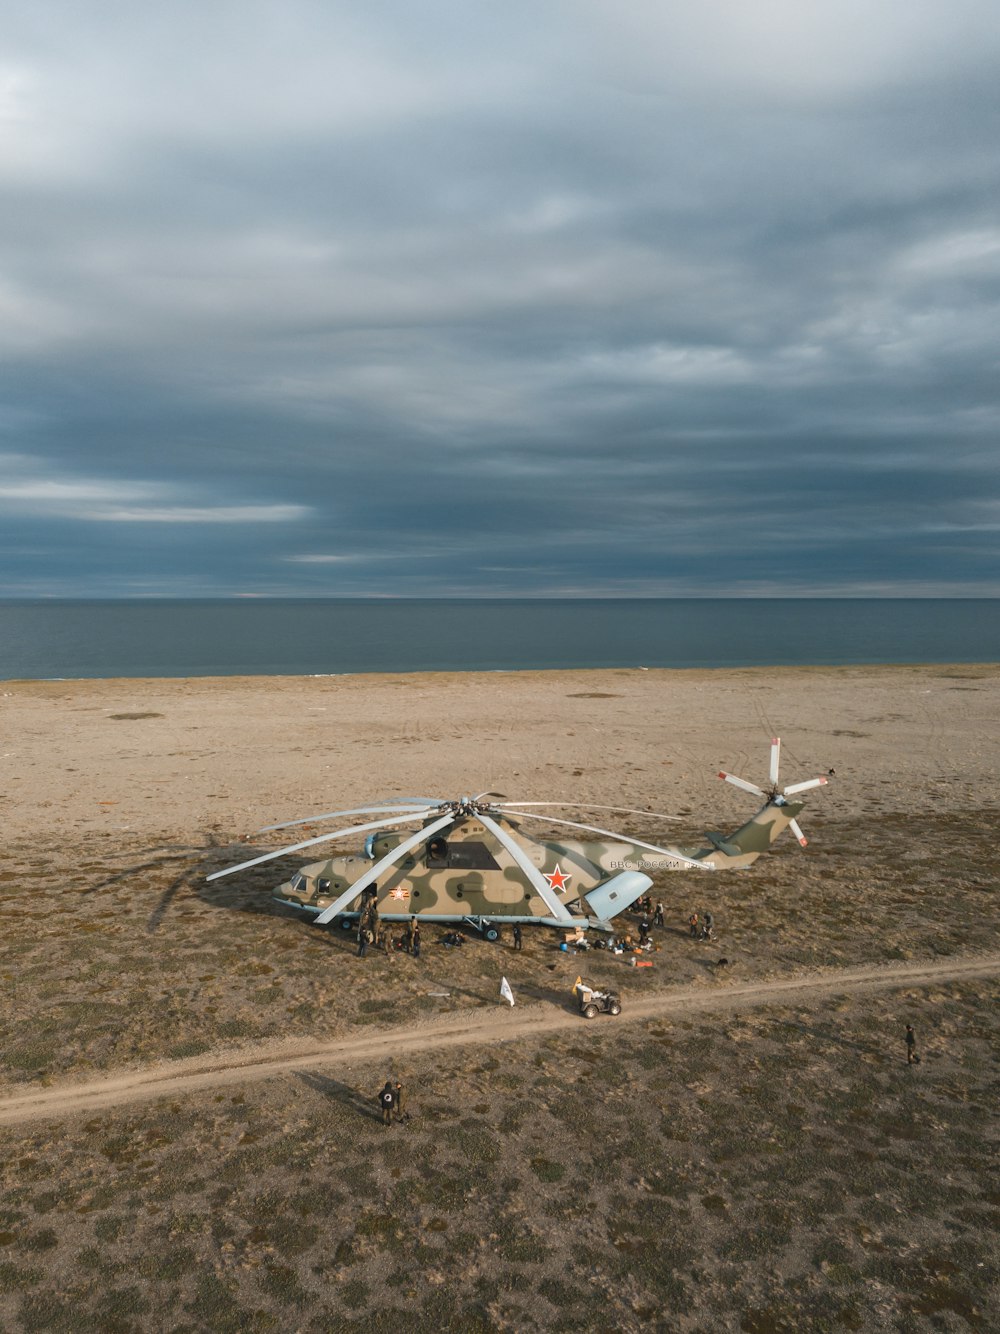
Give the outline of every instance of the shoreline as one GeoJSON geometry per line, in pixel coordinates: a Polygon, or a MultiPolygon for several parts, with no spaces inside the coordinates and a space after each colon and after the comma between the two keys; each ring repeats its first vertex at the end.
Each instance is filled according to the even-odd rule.
{"type": "Polygon", "coordinates": [[[152,684],[175,682],[236,683],[360,679],[376,681],[404,678],[549,676],[584,673],[660,673],[674,676],[699,673],[782,672],[839,673],[853,671],[933,670],[947,668],[959,670],[1000,669],[1000,659],[924,660],[843,662],[697,665],[693,666],[652,666],[629,664],[613,666],[578,666],[505,668],[442,668],[411,670],[275,673],[192,674],[26,677],[0,677],[0,686],[111,684],[115,683],[152,684]]]}

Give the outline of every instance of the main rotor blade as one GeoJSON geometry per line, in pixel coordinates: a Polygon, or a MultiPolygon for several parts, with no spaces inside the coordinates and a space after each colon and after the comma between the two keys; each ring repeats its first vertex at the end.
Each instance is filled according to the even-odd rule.
{"type": "Polygon", "coordinates": [[[393,804],[377,805],[333,812],[302,818],[265,827],[256,832],[269,832],[299,825],[315,823],[324,820],[362,814],[385,812],[398,812],[411,809],[415,815],[419,811],[426,813],[437,808],[441,803],[433,799],[401,799],[393,804]]]}
{"type": "Polygon", "coordinates": [[[490,829],[524,872],[535,889],[554,917],[570,922],[574,920],[568,910],[555,894],[550,885],[531,861],[524,849],[492,818],[480,813],[478,818],[486,827],[490,829]]]}
{"type": "Polygon", "coordinates": [[[815,787],[827,785],[828,781],[827,777],[819,777],[814,779],[791,785],[783,789],[783,795],[787,796],[796,793],[808,790],[815,787]]]}
{"type": "Polygon", "coordinates": [[[715,870],[714,866],[686,856],[673,849],[665,848],[649,844],[624,834],[570,821],[562,820],[547,816],[539,816],[524,812],[514,811],[510,814],[523,814],[525,818],[545,821],[549,823],[562,825],[604,835],[630,845],[665,854],[695,868],[703,870],[715,870]]]}
{"type": "Polygon", "coordinates": [[[580,802],[504,802],[502,808],[506,810],[516,806],[522,808],[528,807],[572,808],[587,810],[603,810],[615,813],[630,813],[664,820],[681,822],[682,817],[647,811],[634,808],[623,808],[580,802]]]}
{"type": "Polygon", "coordinates": [[[752,783],[724,771],[719,771],[718,777],[746,791],[758,796],[766,799],[768,794],[758,786],[752,783]]]}
{"type": "Polygon", "coordinates": [[[320,843],[331,841],[340,837],[409,821],[414,818],[414,812],[346,828],[323,835],[286,847],[214,873],[205,878],[208,882],[320,843]]]}
{"type": "Polygon", "coordinates": [[[807,846],[808,842],[800,827],[793,818],[789,823],[789,828],[802,847],[807,846]]]}
{"type": "Polygon", "coordinates": [[[450,811],[447,815],[418,831],[391,850],[368,870],[314,919],[316,924],[324,925],[335,917],[366,888],[377,880],[383,870],[392,865],[419,843],[426,840],[445,827],[455,822],[459,814],[450,811]]]}
{"type": "Polygon", "coordinates": [[[771,742],[769,780],[773,788],[777,786],[778,781],[780,750],[780,738],[773,738],[771,742]]]}

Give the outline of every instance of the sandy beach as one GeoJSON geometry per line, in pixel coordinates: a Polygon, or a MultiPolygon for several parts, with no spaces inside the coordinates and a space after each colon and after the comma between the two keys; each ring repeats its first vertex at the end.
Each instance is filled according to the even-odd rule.
{"type": "MultiPolygon", "coordinates": [[[[379,1328],[403,1317],[416,1328],[550,1329],[614,1329],[987,1328],[996,1316],[995,1204],[982,1175],[982,1138],[997,1091],[996,1008],[1000,666],[955,666],[28,682],[2,683],[6,850],[0,877],[4,1157],[0,1314],[13,1327],[157,1329],[379,1328]],[[655,884],[669,914],[653,970],[558,955],[553,934],[538,927],[515,958],[507,941],[448,953],[431,937],[424,957],[358,960],[343,933],[318,931],[269,900],[275,865],[207,885],[205,875],[270,846],[260,826],[403,795],[449,797],[495,789],[517,798],[627,806],[681,817],[668,836],[679,844],[742,824],[755,800],[717,780],[720,768],[763,782],[773,735],[782,736],[784,784],[835,771],[801,815],[808,848],[788,837],[745,874],[663,873],[655,884]],[[568,990],[580,969],[624,995],[620,1027],[575,1025],[568,990]],[[370,1100],[388,1068],[413,1088],[412,1118],[386,1141],[370,1100]],[[729,968],[723,976],[683,931],[688,910],[712,905],[729,968]],[[902,1012],[915,1016],[922,1047],[919,1094],[898,1080],[902,1012]],[[503,973],[519,997],[509,1033],[496,994],[503,973]],[[69,1095],[97,1083],[90,1120],[69,1095]],[[787,1190],[774,1178],[772,1152],[779,1152],[787,1190]],[[592,1115],[577,1115],[582,1080],[592,1115]]],[[[665,826],[643,816],[615,818],[633,836],[662,841],[665,826]]]]}
{"type": "Polygon", "coordinates": [[[4,731],[8,838],[32,841],[41,853],[68,837],[104,836],[123,845],[164,837],[195,840],[243,836],[265,824],[399,794],[454,796],[499,786],[512,797],[620,804],[691,816],[693,832],[738,821],[747,813],[747,799],[716,781],[720,767],[759,781],[765,777],[771,736],[783,737],[783,779],[790,781],[835,769],[837,782],[811,802],[807,819],[814,822],[993,805],[1000,762],[1000,669],[979,665],[948,667],[822,668],[697,671],[633,670],[347,677],[5,682],[0,693],[4,731]]]}

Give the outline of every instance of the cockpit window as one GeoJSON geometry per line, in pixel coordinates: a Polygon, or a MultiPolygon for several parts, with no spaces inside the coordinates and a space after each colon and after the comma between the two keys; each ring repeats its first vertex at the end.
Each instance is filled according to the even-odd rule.
{"type": "Polygon", "coordinates": [[[473,841],[455,842],[450,847],[448,863],[450,868],[465,870],[499,870],[498,864],[485,844],[473,841]]]}
{"type": "Polygon", "coordinates": [[[444,867],[449,864],[449,848],[446,840],[442,838],[433,838],[427,845],[427,861],[429,866],[444,867]]]}

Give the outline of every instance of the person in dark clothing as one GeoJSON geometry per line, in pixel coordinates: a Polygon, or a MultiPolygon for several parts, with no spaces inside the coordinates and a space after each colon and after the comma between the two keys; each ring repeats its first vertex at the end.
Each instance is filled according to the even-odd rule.
{"type": "Polygon", "coordinates": [[[662,901],[657,901],[655,909],[654,922],[655,926],[659,928],[663,928],[665,924],[664,911],[662,901]]]}
{"type": "Polygon", "coordinates": [[[713,932],[714,919],[711,911],[706,911],[703,915],[701,934],[701,939],[710,940],[714,939],[713,932]]]}
{"type": "Polygon", "coordinates": [[[377,1097],[382,1114],[383,1124],[387,1125],[391,1124],[392,1116],[396,1100],[396,1096],[391,1081],[388,1079],[377,1097]]]}
{"type": "Polygon", "coordinates": [[[698,922],[699,921],[697,913],[692,913],[689,918],[689,927],[691,938],[697,938],[699,929],[698,922]]]}
{"type": "Polygon", "coordinates": [[[910,1024],[906,1024],[905,1039],[907,1054],[907,1064],[919,1063],[919,1057],[916,1052],[915,1047],[915,1036],[913,1028],[910,1024]]]}
{"type": "Polygon", "coordinates": [[[412,925],[411,948],[412,957],[417,958],[420,956],[420,932],[419,923],[413,918],[412,925]]]}
{"type": "Polygon", "coordinates": [[[369,932],[366,924],[363,922],[359,925],[358,936],[358,957],[365,957],[367,949],[369,932]]]}
{"type": "Polygon", "coordinates": [[[514,949],[519,952],[522,948],[522,931],[520,923],[515,923],[513,927],[513,935],[514,949]]]}
{"type": "Polygon", "coordinates": [[[644,916],[639,923],[639,931],[640,947],[644,946],[649,937],[649,922],[644,916]]]}
{"type": "Polygon", "coordinates": [[[404,948],[407,953],[413,953],[413,935],[415,923],[415,918],[411,917],[407,925],[404,935],[404,948]]]}

